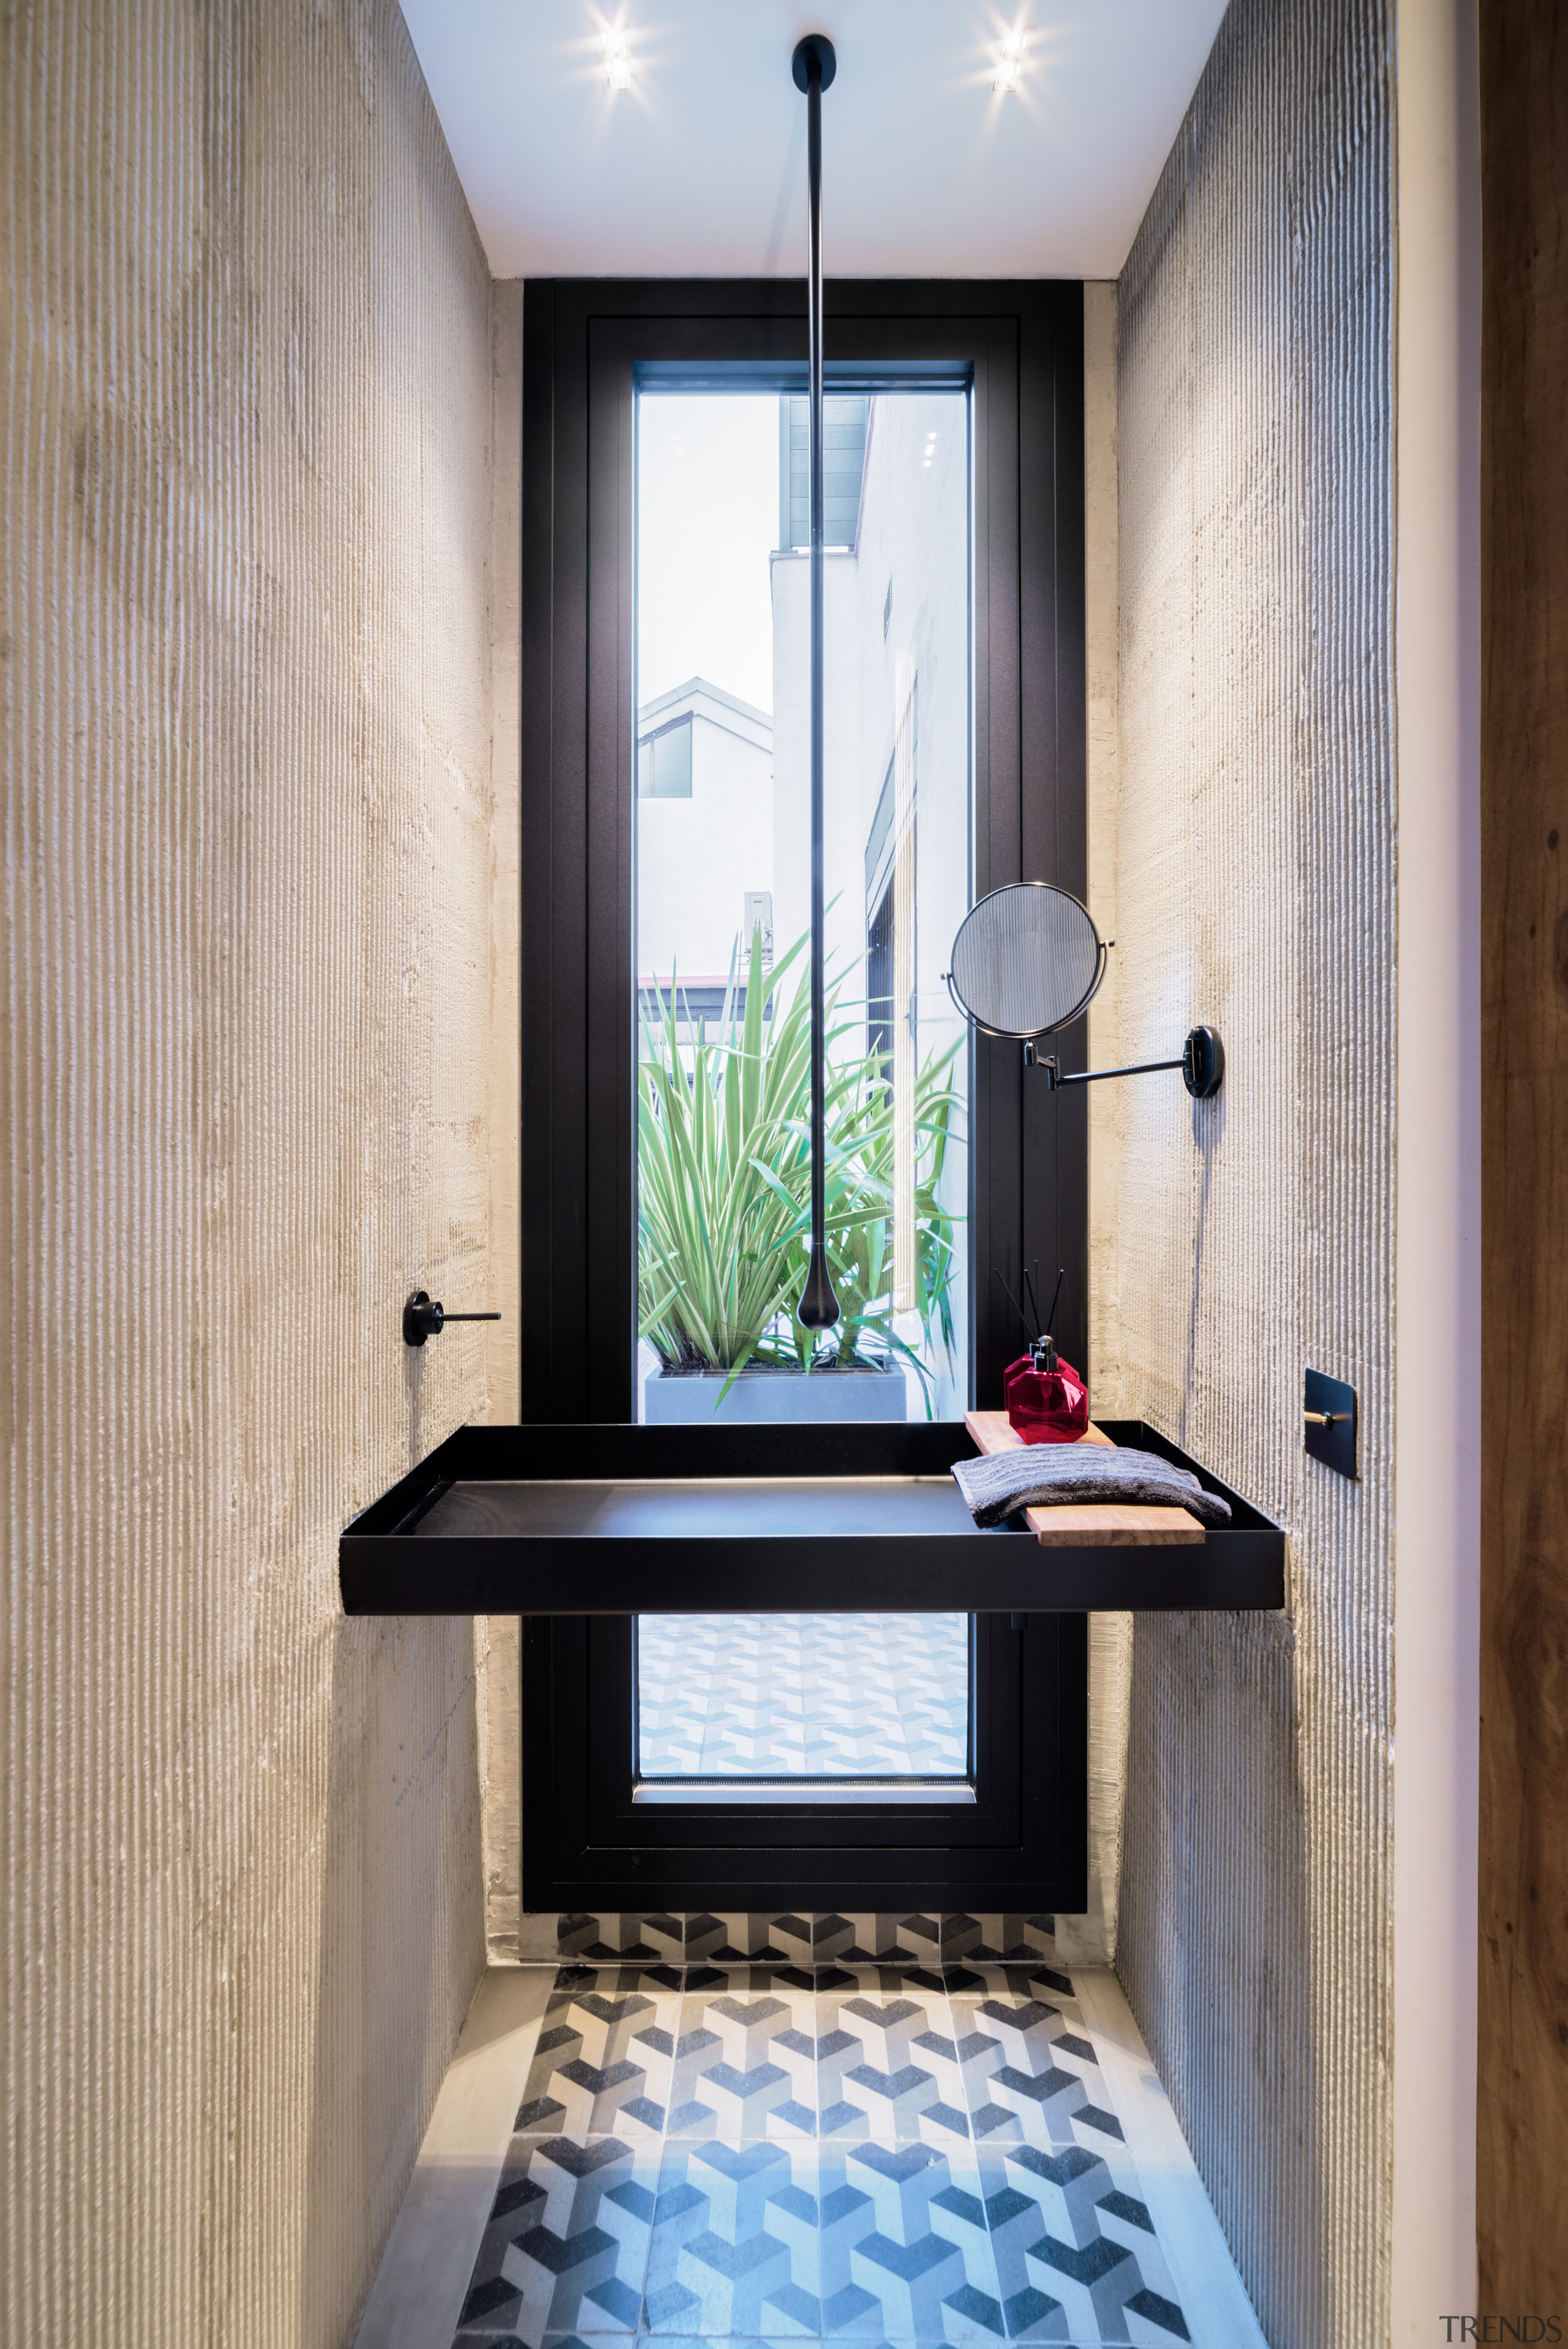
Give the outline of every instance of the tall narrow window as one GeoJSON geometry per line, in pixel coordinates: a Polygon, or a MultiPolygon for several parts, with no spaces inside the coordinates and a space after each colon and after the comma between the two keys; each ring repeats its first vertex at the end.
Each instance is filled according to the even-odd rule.
{"type": "MultiPolygon", "coordinates": [[[[942,980],[949,942],[975,896],[1025,877],[1084,893],[1081,289],[1058,283],[830,283],[827,827],[833,1050],[836,1289],[846,1309],[825,1361],[806,1359],[790,1309],[799,1293],[806,1194],[797,989],[808,908],[808,730],[803,290],[799,284],[545,280],[524,289],[524,626],[523,1417],[613,1423],[681,1410],[687,1424],[645,1439],[710,1475],[735,1459],[719,1413],[892,1408],[901,1457],[924,1458],[918,1422],[996,1403],[1018,1334],[1000,1281],[1036,1258],[1069,1267],[1062,1334],[1082,1360],[1088,1135],[1080,1088],[1045,1112],[1012,1048],[961,1037],[942,980]],[[702,1216],[658,1162],[685,1117],[702,1216]],[[758,1147],[748,1077],[778,1081],[778,1129],[758,1147]],[[675,789],[658,742],[678,728],[690,744],[675,789]],[[729,1207],[758,1209],[758,1168],[780,1186],[737,1236],[729,1207]],[[750,1328],[747,1370],[713,1350],[750,1328]],[[712,1188],[718,1153],[733,1150],[734,1189],[712,1188]]],[[[762,1619],[738,1571],[706,1601],[715,1619],[532,1618],[525,1629],[523,1886],[529,1909],[816,1912],[1075,1909],[1085,1899],[1087,1630],[1080,1615],[762,1619]]],[[[651,1555],[645,1603],[670,1603],[651,1555]]]]}
{"type": "MultiPolygon", "coordinates": [[[[791,395],[657,388],[637,394],[635,696],[639,1417],[664,1423],[960,1416],[969,1401],[968,1043],[943,984],[944,951],[971,900],[970,470],[968,392],[881,390],[826,399],[826,875],[830,1050],[828,1102],[830,1252],[841,1322],[815,1339],[794,1318],[805,1268],[809,1174],[810,689],[805,402],[791,395]]],[[[696,1619],[639,1618],[635,1636],[637,1800],[799,1798],[814,1786],[830,1800],[973,1799],[976,1657],[967,1617],[774,1618],[731,1614],[696,1619]]]]}

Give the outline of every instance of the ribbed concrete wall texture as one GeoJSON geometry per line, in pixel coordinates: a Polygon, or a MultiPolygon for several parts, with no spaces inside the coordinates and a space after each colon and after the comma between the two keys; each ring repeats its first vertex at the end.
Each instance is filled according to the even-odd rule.
{"type": "MultiPolygon", "coordinates": [[[[1118,676],[1119,653],[1117,556],[1117,284],[1100,280],[1084,285],[1085,654],[1088,904],[1103,936],[1115,939],[1119,791],[1118,676]]],[[[1133,1619],[1129,1613],[1089,1616],[1089,1784],[1088,1913],[1082,1923],[1078,1961],[1110,1962],[1116,1949],[1133,1619]]],[[[1115,1280],[1120,1086],[1102,1083],[1089,1089],[1089,1368],[1097,1409],[1120,1392],[1119,1316],[1115,1280]]],[[[1119,1050],[1118,965],[1112,951],[1102,987],[1088,1015],[1088,1067],[1115,1066],[1119,1050]]],[[[1067,1948],[1079,1937],[1068,1923],[1067,1948]]]]}
{"type": "Polygon", "coordinates": [[[1115,925],[1120,1057],[1132,1061],[1173,1050],[1194,1017],[1218,1024],[1229,1063],[1222,1094],[1194,1105],[1171,1080],[1134,1080],[1120,1089],[1115,1218],[1121,1407],[1143,1413],[1290,1528],[1294,1581],[1289,1619],[1140,1616],[1136,1626],[1118,1965],[1274,2349],[1330,2349],[1386,2340],[1389,2129],[1392,1237],[1395,856],[1392,498],[1393,147],[1390,0],[1327,0],[1309,8],[1234,0],[1120,281],[1119,345],[1120,678],[1115,925]],[[1354,1382],[1361,1401],[1359,1483],[1304,1456],[1302,1371],[1308,1364],[1354,1382]]]}
{"type": "Polygon", "coordinates": [[[1,16],[0,676],[6,784],[0,1186],[9,1283],[5,1308],[3,1951],[0,2335],[11,2347],[339,2344],[350,2337],[484,1954],[473,1632],[468,1622],[344,1622],[336,1606],[335,1537],[340,1524],[455,1423],[487,1413],[486,1332],[460,1330],[407,1357],[397,1309],[415,1284],[456,1305],[485,1303],[491,1222],[490,288],[482,255],[393,0],[111,7],[22,2],[1,16]]]}

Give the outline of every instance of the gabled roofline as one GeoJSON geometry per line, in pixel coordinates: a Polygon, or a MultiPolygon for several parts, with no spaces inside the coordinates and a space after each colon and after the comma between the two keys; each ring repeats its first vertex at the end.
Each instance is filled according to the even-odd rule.
{"type": "Polygon", "coordinates": [[[701,697],[752,723],[771,737],[773,727],[772,715],[720,688],[700,676],[694,676],[680,685],[643,704],[638,712],[638,729],[645,728],[650,721],[667,716],[701,697]]]}

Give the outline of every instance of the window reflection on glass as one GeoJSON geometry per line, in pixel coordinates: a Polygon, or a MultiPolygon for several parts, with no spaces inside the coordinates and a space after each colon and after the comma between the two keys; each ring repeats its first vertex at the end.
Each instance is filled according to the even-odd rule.
{"type": "MultiPolygon", "coordinates": [[[[828,397],[825,419],[825,864],[829,988],[829,1246],[841,1321],[815,1338],[796,1321],[809,1220],[810,683],[806,402],[791,396],[642,391],[637,405],[636,793],[640,1414],[650,1422],[810,1421],[961,1415],[968,1399],[967,1040],[941,977],[970,895],[969,401],[961,390],[828,397]]],[[[941,1700],[967,1753],[968,1663],[941,1700]]],[[[784,1685],[801,1644],[780,1639],[773,1650],[784,1711],[805,1701],[784,1685]]],[[[968,1657],[965,1618],[933,1633],[933,1653],[968,1657]]]]}
{"type": "Polygon", "coordinates": [[[644,1616],[638,1619],[638,1773],[644,1779],[791,1777],[964,1779],[968,1772],[969,1629],[964,1614],[851,1616],[644,1616]]]}

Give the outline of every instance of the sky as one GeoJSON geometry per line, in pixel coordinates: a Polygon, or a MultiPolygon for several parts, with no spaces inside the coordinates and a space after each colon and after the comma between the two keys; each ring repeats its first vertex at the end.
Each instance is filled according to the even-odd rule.
{"type": "Polygon", "coordinates": [[[639,398],[637,660],[638,703],[645,704],[696,675],[771,714],[773,700],[769,556],[779,539],[779,395],[644,394],[639,398]]]}

